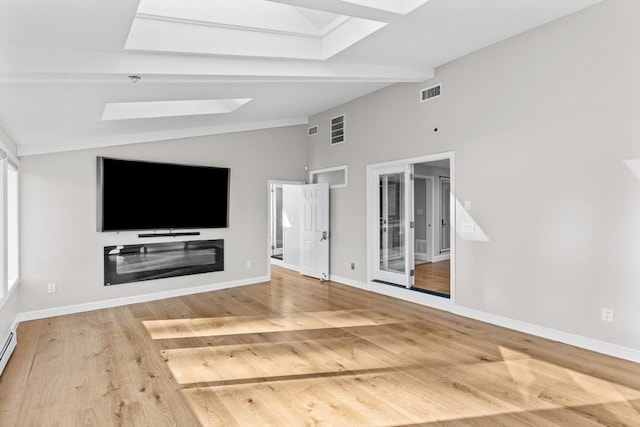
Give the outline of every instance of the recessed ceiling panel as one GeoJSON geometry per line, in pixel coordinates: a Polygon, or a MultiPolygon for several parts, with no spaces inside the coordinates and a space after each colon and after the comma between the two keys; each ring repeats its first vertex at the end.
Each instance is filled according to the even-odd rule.
{"type": "Polygon", "coordinates": [[[189,0],[178,1],[170,0],[141,0],[125,45],[125,49],[196,54],[324,60],[353,45],[383,27],[387,23],[377,21],[262,0],[211,0],[207,1],[189,0]]]}
{"type": "Polygon", "coordinates": [[[342,0],[342,1],[368,7],[404,15],[412,11],[430,0],[342,0]]]}

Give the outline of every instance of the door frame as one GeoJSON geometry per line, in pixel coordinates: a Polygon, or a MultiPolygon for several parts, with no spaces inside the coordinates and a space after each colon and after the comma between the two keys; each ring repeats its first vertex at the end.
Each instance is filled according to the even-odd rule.
{"type": "Polygon", "coordinates": [[[366,165],[367,182],[366,203],[367,243],[367,286],[371,289],[379,290],[383,293],[399,297],[403,299],[428,299],[436,305],[448,305],[455,304],[455,293],[456,237],[455,168],[455,153],[451,151],[441,153],[366,165]],[[449,160],[450,168],[450,229],[451,233],[450,252],[450,296],[448,300],[435,296],[416,292],[412,290],[393,287],[388,285],[382,285],[374,281],[375,267],[377,261],[375,255],[376,233],[378,233],[379,224],[377,200],[377,193],[378,189],[377,174],[378,170],[401,165],[412,165],[420,163],[431,162],[440,160],[449,160]]]}
{"type": "Polygon", "coordinates": [[[272,185],[303,185],[306,183],[303,181],[297,181],[283,180],[269,179],[267,182],[267,188],[266,192],[267,198],[267,243],[266,247],[267,265],[267,275],[269,280],[271,280],[271,257],[272,235],[271,231],[273,218],[273,210],[271,193],[272,185]]]}
{"type": "MultiPolygon", "coordinates": [[[[277,219],[277,192],[280,188],[281,203],[282,205],[282,184],[273,184],[271,188],[270,197],[271,197],[270,204],[270,214],[269,219],[270,225],[271,255],[283,255],[284,242],[283,240],[282,245],[279,249],[277,246],[277,240],[274,242],[274,235],[276,239],[277,239],[277,226],[278,228],[277,219]]],[[[282,227],[281,223],[279,227],[282,227]]],[[[282,228],[281,231],[282,234],[282,228]]]]}
{"type": "MultiPolygon", "coordinates": [[[[386,167],[375,168],[373,171],[379,189],[381,175],[398,174],[402,176],[404,184],[402,187],[402,209],[405,213],[404,217],[401,224],[405,240],[403,258],[405,260],[404,271],[400,272],[387,269],[380,268],[380,257],[386,259],[388,255],[384,255],[380,251],[385,251],[388,249],[379,249],[384,246],[380,238],[380,229],[381,225],[378,219],[378,229],[374,246],[374,257],[378,261],[373,265],[374,271],[373,276],[381,280],[406,286],[409,289],[414,283],[414,276],[413,274],[415,261],[414,256],[414,247],[415,241],[414,232],[415,230],[409,225],[414,222],[413,201],[413,192],[411,180],[411,175],[413,175],[413,165],[403,164],[386,167]]],[[[382,205],[385,210],[389,207],[380,198],[380,193],[378,190],[375,202],[376,206],[382,205]]],[[[379,208],[378,208],[375,215],[380,215],[379,208]]],[[[388,229],[390,224],[386,224],[388,229]]]]}
{"type": "MultiPolygon", "coordinates": [[[[440,222],[439,227],[438,250],[439,256],[444,256],[450,254],[451,244],[451,238],[449,240],[449,248],[445,249],[443,247],[443,235],[444,231],[443,228],[444,224],[442,222],[444,208],[445,204],[443,202],[444,197],[443,196],[443,189],[445,181],[449,184],[450,192],[449,198],[452,192],[451,189],[451,178],[444,176],[439,176],[439,196],[440,200],[439,202],[440,216],[439,214],[440,222]]],[[[451,237],[451,223],[452,225],[451,216],[451,212],[449,215],[449,236],[451,237]]],[[[449,200],[449,206],[451,206],[450,198],[449,200]]]]}

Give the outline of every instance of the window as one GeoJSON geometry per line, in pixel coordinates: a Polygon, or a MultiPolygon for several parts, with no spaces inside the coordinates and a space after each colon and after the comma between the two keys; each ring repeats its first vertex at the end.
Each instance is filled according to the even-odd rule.
{"type": "Polygon", "coordinates": [[[19,228],[18,224],[19,218],[19,161],[0,143],[0,305],[19,282],[19,228]]]}
{"type": "Polygon", "coordinates": [[[7,171],[7,197],[6,201],[7,223],[7,265],[8,287],[9,292],[18,282],[19,278],[19,240],[18,211],[18,170],[9,167],[7,171]]]}
{"type": "Polygon", "coordinates": [[[340,166],[336,167],[318,170],[310,171],[310,178],[309,182],[313,184],[320,183],[328,183],[330,186],[330,188],[342,188],[347,187],[347,166],[340,166]]]}

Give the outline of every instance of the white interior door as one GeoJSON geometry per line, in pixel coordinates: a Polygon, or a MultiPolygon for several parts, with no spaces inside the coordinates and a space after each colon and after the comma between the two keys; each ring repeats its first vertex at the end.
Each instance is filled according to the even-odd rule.
{"type": "Polygon", "coordinates": [[[301,198],[300,211],[301,219],[300,242],[300,273],[324,280],[329,280],[329,184],[325,183],[301,185],[301,198]]]}
{"type": "Polygon", "coordinates": [[[412,173],[412,165],[402,165],[376,170],[376,177],[379,188],[377,201],[379,224],[376,247],[374,279],[409,287],[413,286],[414,258],[413,190],[412,173]]]}

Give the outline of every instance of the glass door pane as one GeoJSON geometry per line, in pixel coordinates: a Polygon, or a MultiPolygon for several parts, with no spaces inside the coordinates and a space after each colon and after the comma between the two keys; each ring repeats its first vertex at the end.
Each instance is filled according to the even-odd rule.
{"type": "Polygon", "coordinates": [[[379,175],[380,195],[380,225],[379,229],[380,235],[380,255],[379,264],[380,270],[405,274],[406,266],[405,247],[406,243],[405,234],[405,213],[404,188],[405,184],[404,179],[404,173],[390,173],[379,175]]]}
{"type": "Polygon", "coordinates": [[[413,254],[413,231],[411,227],[413,198],[412,192],[411,169],[410,165],[400,165],[377,169],[373,184],[377,185],[377,215],[378,227],[376,234],[375,258],[374,279],[380,281],[408,287],[412,286],[413,254]]]}

